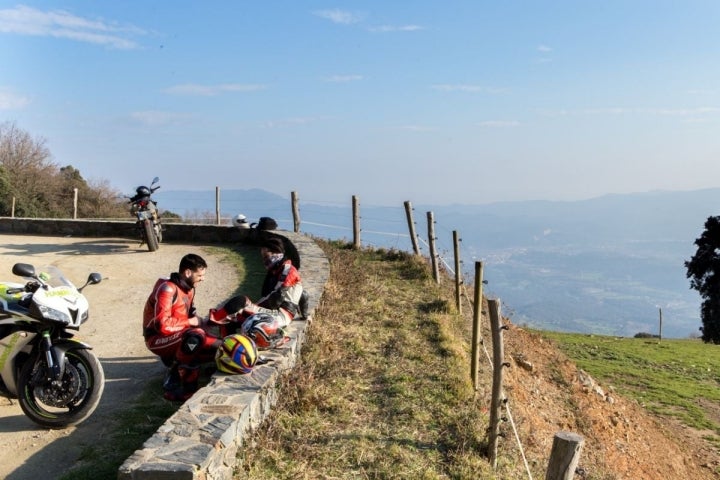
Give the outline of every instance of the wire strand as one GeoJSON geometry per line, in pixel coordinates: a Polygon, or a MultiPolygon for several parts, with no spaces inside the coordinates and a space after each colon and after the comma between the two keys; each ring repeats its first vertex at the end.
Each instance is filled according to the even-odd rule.
{"type": "Polygon", "coordinates": [[[526,471],[530,480],[533,478],[524,451],[515,423],[513,419],[511,411],[508,403],[506,401],[505,407],[508,417],[510,423],[511,423],[521,456],[523,460],[526,471]]]}

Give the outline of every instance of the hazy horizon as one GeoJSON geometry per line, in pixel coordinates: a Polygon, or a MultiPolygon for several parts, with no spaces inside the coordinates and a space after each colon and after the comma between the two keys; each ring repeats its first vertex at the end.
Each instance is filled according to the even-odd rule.
{"type": "MultiPolygon", "coordinates": [[[[658,309],[664,312],[663,336],[682,338],[698,334],[700,296],[689,287],[683,262],[695,252],[694,240],[702,233],[707,217],[714,214],[711,205],[720,205],[720,189],[704,189],[699,191],[606,196],[586,201],[562,202],[506,202],[489,205],[461,206],[428,206],[434,213],[436,248],[444,268],[452,273],[454,262],[453,231],[459,234],[462,275],[468,282],[473,280],[475,262],[481,261],[485,264],[486,295],[503,300],[503,313],[517,323],[547,329],[629,336],[642,332],[658,334],[658,309]]],[[[366,206],[360,204],[361,245],[412,251],[404,207],[366,206]]],[[[282,197],[260,190],[221,190],[221,208],[225,223],[236,213],[244,213],[250,223],[262,216],[272,216],[283,230],[293,230],[293,221],[290,202],[282,197]]],[[[341,205],[306,204],[300,199],[301,233],[329,239],[353,240],[351,202],[341,205]]],[[[214,212],[215,191],[206,191],[200,198],[175,191],[157,197],[161,208],[177,212],[181,207],[203,202],[203,208],[190,209],[191,213],[214,212]]],[[[413,217],[422,255],[428,257],[427,220],[423,206],[413,204],[413,217]]]]}

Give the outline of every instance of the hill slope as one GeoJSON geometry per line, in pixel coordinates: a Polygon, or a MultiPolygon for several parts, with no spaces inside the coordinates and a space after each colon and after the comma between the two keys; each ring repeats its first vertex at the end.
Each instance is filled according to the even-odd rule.
{"type": "MultiPolygon", "coordinates": [[[[431,279],[424,261],[393,251],[354,251],[340,244],[319,241],[331,261],[331,276],[304,347],[302,361],[283,385],[275,412],[257,434],[255,444],[241,452],[243,462],[235,478],[488,478],[507,479],[544,478],[554,434],[560,431],[572,431],[586,438],[579,466],[580,479],[717,479],[706,465],[717,466],[715,454],[700,440],[656,419],[635,403],[611,392],[606,393],[546,339],[506,322],[505,355],[511,366],[506,371],[505,391],[509,408],[503,414],[512,420],[503,424],[497,466],[494,472],[486,460],[488,416],[493,373],[483,353],[479,387],[475,393],[470,382],[469,340],[472,313],[466,297],[462,315],[454,314],[452,286],[446,280],[439,286],[431,279]],[[515,428],[521,441],[515,442],[515,428]]],[[[482,332],[488,349],[492,348],[486,318],[482,332]]]]}

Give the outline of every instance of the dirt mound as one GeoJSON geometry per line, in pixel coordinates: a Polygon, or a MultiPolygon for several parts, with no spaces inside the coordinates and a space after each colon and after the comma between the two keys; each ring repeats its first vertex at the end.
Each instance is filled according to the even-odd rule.
{"type": "MultiPolygon", "coordinates": [[[[508,323],[509,329],[504,332],[505,356],[512,366],[505,371],[505,385],[510,411],[521,438],[531,440],[522,447],[527,450],[527,458],[549,458],[554,435],[560,431],[570,431],[581,435],[585,438],[576,478],[601,478],[597,472],[615,472],[612,478],[657,480],[662,479],[720,479],[714,472],[720,464],[718,453],[702,439],[702,433],[650,414],[635,402],[617,396],[611,387],[599,384],[586,373],[579,369],[548,340],[508,323]]],[[[510,448],[510,441],[516,446],[510,425],[505,424],[505,448],[510,448]]]]}

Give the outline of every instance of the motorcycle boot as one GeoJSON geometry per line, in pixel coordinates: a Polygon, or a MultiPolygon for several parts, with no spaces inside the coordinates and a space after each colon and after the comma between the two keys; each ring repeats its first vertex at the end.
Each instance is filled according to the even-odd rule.
{"type": "Polygon", "coordinates": [[[309,318],[309,295],[307,291],[303,290],[299,300],[299,318],[300,320],[309,318]]]}
{"type": "Polygon", "coordinates": [[[200,366],[194,365],[179,364],[177,368],[180,380],[180,386],[176,389],[164,392],[164,398],[171,401],[179,401],[183,402],[189,399],[198,389],[198,382],[200,375],[200,366]]]}
{"type": "Polygon", "coordinates": [[[167,371],[165,377],[163,381],[163,388],[165,392],[177,390],[181,385],[181,380],[180,375],[178,369],[178,363],[174,361],[167,371]]]}

